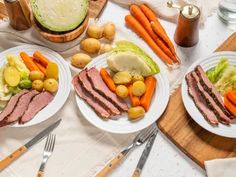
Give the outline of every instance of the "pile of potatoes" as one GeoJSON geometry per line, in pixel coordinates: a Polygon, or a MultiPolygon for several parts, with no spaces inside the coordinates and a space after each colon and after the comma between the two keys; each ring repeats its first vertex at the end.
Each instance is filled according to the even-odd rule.
{"type": "Polygon", "coordinates": [[[76,67],[82,69],[92,60],[92,56],[91,58],[90,54],[95,55],[97,55],[105,53],[112,49],[112,46],[109,44],[101,44],[100,39],[104,38],[110,42],[114,39],[116,32],[116,28],[114,24],[110,22],[102,26],[95,24],[90,25],[87,30],[87,36],[89,37],[81,41],[80,45],[80,49],[86,53],[78,53],[71,57],[71,64],[76,67]]]}

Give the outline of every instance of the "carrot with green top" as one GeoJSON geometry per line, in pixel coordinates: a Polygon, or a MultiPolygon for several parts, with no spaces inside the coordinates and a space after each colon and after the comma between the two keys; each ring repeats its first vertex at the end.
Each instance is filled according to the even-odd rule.
{"type": "Polygon", "coordinates": [[[129,85],[128,86],[128,93],[131,103],[131,104],[133,107],[138,106],[140,105],[140,101],[139,97],[138,97],[134,95],[133,96],[132,89],[132,84],[131,84],[129,85]]]}
{"type": "Polygon", "coordinates": [[[135,32],[147,43],[156,54],[157,55],[165,62],[170,65],[174,64],[173,63],[171,59],[160,49],[151,37],[146,31],[143,27],[133,16],[129,15],[128,14],[125,18],[126,24],[135,32]]]}
{"type": "Polygon", "coordinates": [[[34,58],[45,67],[47,67],[47,66],[50,61],[49,59],[44,56],[41,52],[37,51],[35,51],[33,55],[34,58]]]}
{"type": "Polygon", "coordinates": [[[232,112],[232,115],[236,116],[236,106],[232,103],[231,102],[226,95],[224,98],[224,104],[227,109],[231,114],[232,112]]]}
{"type": "Polygon", "coordinates": [[[173,55],[173,54],[170,50],[168,46],[166,46],[164,42],[160,39],[160,37],[156,35],[153,31],[149,21],[148,19],[142,11],[138,6],[133,4],[133,5],[130,6],[130,11],[131,15],[135,17],[135,19],[139,21],[144,28],[149,34],[158,46],[162,49],[164,53],[174,61],[175,61],[177,57],[173,55]]]}
{"type": "Polygon", "coordinates": [[[155,93],[156,83],[157,82],[155,77],[151,76],[150,76],[145,79],[146,91],[142,97],[141,96],[140,105],[145,109],[146,113],[149,109],[154,93],[155,93]]]}
{"type": "Polygon", "coordinates": [[[116,86],[113,80],[110,75],[105,68],[101,68],[100,73],[101,76],[103,80],[111,91],[115,92],[116,90],[116,86]]]}
{"type": "Polygon", "coordinates": [[[40,71],[36,64],[35,64],[31,58],[27,53],[23,52],[21,52],[20,55],[23,61],[27,68],[31,71],[36,71],[34,70],[39,71],[40,71]]]}

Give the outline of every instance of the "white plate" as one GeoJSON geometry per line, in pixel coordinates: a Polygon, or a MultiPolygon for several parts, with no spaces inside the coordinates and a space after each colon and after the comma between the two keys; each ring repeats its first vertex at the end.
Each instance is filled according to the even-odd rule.
{"type": "MultiPolygon", "coordinates": [[[[182,98],[186,109],[191,116],[194,120],[197,123],[202,127],[207,130],[215,134],[220,135],[225,137],[236,138],[236,122],[232,122],[231,126],[227,126],[223,124],[220,123],[218,127],[214,127],[209,124],[204,118],[200,112],[196,107],[192,99],[188,94],[187,88],[187,84],[185,79],[183,79],[182,84],[182,98]]],[[[216,66],[219,61],[220,56],[221,57],[226,57],[228,58],[230,63],[234,65],[236,65],[236,52],[217,52],[204,59],[200,60],[196,62],[189,68],[187,73],[193,70],[197,65],[201,65],[204,70],[205,71],[216,66]]]]}
{"type": "MultiPolygon", "coordinates": [[[[122,114],[119,118],[118,120],[114,120],[110,119],[106,121],[106,120],[101,119],[87,103],[78,96],[76,94],[76,99],[78,107],[79,107],[81,112],[86,119],[95,126],[101,129],[109,132],[122,134],[126,133],[130,133],[138,131],[147,127],[156,121],[162,114],[166,107],[168,103],[169,97],[169,83],[167,78],[166,75],[161,72],[155,76],[157,80],[157,85],[154,97],[153,98],[149,111],[146,113],[144,118],[133,122],[128,120],[128,118],[127,113],[122,114]]],[[[95,67],[98,69],[103,67],[107,67],[106,61],[106,57],[103,55],[92,60],[92,62],[88,64],[87,68],[95,67]]]]}
{"type": "Polygon", "coordinates": [[[71,73],[69,67],[67,63],[60,55],[53,51],[47,48],[35,45],[23,45],[21,46],[12,48],[4,51],[0,53],[0,66],[4,65],[6,61],[6,55],[9,54],[14,54],[19,55],[19,53],[23,51],[30,55],[34,55],[32,54],[37,50],[41,51],[46,57],[58,64],[59,70],[59,87],[57,92],[52,101],[43,109],[39,112],[37,114],[32,120],[22,125],[17,123],[12,125],[12,127],[25,127],[34,125],[42,122],[46,120],[52,116],[63,106],[69,95],[69,94],[71,87],[71,73]]]}

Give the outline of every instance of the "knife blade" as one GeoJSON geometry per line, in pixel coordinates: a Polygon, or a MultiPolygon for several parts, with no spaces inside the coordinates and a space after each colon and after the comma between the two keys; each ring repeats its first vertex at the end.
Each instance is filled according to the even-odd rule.
{"type": "Polygon", "coordinates": [[[133,177],[139,177],[141,174],[143,168],[145,164],[151,150],[155,140],[156,136],[158,132],[158,130],[156,130],[150,138],[149,138],[144,150],[143,151],[142,155],[141,156],[134,172],[132,176],[133,177]]]}
{"type": "Polygon", "coordinates": [[[4,159],[0,161],[0,171],[4,170],[4,169],[17,159],[26,152],[28,151],[28,149],[40,141],[44,138],[60,124],[61,120],[60,118],[59,120],[54,123],[39,133],[32,139],[24,145],[19,148],[11,154],[4,159]]]}

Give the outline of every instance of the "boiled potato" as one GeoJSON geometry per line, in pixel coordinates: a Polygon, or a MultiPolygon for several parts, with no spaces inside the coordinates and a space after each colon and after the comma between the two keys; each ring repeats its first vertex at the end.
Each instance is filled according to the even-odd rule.
{"type": "Polygon", "coordinates": [[[139,106],[135,106],[137,107],[133,107],[129,108],[128,112],[128,116],[130,120],[137,120],[139,118],[143,117],[145,115],[145,111],[143,107],[139,106]]]}
{"type": "Polygon", "coordinates": [[[102,54],[108,52],[112,49],[112,46],[109,44],[103,44],[100,49],[99,52],[99,54],[102,54]]]}
{"type": "Polygon", "coordinates": [[[92,59],[89,55],[81,53],[77,53],[79,54],[74,54],[76,55],[72,56],[71,60],[71,64],[76,67],[81,69],[85,67],[92,59]]]}
{"type": "Polygon", "coordinates": [[[146,89],[146,86],[144,82],[142,81],[137,81],[133,83],[132,86],[132,91],[133,95],[137,96],[141,96],[145,93],[146,89]]]}
{"type": "Polygon", "coordinates": [[[116,28],[114,24],[112,23],[106,23],[108,24],[104,25],[104,33],[103,31],[104,38],[108,39],[109,40],[113,40],[115,36],[116,30],[116,28]]]}
{"type": "Polygon", "coordinates": [[[144,77],[143,76],[138,74],[134,74],[132,77],[132,82],[139,81],[144,81],[144,77]]]}
{"type": "Polygon", "coordinates": [[[46,77],[49,78],[53,78],[57,80],[58,78],[59,72],[58,65],[56,63],[50,62],[49,62],[46,69],[46,77]]]}
{"type": "Polygon", "coordinates": [[[99,40],[92,38],[86,38],[88,39],[84,39],[80,44],[80,48],[85,51],[89,53],[95,54],[99,52],[101,45],[99,40]]]}
{"type": "Polygon", "coordinates": [[[43,81],[41,80],[34,80],[32,83],[32,88],[38,91],[42,91],[44,87],[43,81]]]}
{"type": "Polygon", "coordinates": [[[127,87],[123,85],[120,85],[116,87],[116,93],[119,97],[124,98],[126,98],[128,95],[128,88],[127,87]]]}
{"type": "Polygon", "coordinates": [[[18,85],[20,81],[20,75],[19,71],[14,67],[10,66],[8,68],[7,66],[4,70],[4,74],[3,72],[4,79],[6,82],[8,86],[10,86],[14,87],[18,85]]]}
{"type": "Polygon", "coordinates": [[[29,75],[29,77],[31,81],[38,80],[43,80],[44,79],[44,75],[41,71],[33,70],[35,71],[31,71],[29,75]]]}
{"type": "Polygon", "coordinates": [[[129,72],[125,71],[119,71],[121,72],[117,72],[113,77],[113,80],[115,84],[127,84],[131,82],[132,77],[129,72]]]}
{"type": "Polygon", "coordinates": [[[58,84],[57,80],[56,80],[52,78],[48,78],[50,79],[46,79],[43,84],[43,86],[45,90],[50,92],[53,93],[57,91],[58,89],[58,84]]]}
{"type": "Polygon", "coordinates": [[[104,28],[95,24],[91,25],[90,25],[87,30],[87,35],[92,38],[99,39],[103,37],[103,32],[104,28]]]}

